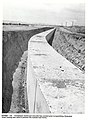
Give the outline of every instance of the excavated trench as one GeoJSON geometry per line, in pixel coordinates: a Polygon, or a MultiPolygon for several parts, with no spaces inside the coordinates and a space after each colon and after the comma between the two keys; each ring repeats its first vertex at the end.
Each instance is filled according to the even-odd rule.
{"type": "Polygon", "coordinates": [[[13,89],[12,84],[13,78],[13,74],[18,66],[20,60],[22,55],[28,48],[28,42],[31,37],[36,34],[47,30],[52,29],[49,27],[43,27],[45,28],[40,28],[32,30],[27,30],[23,31],[25,30],[13,31],[15,30],[11,31],[3,31],[3,37],[2,46],[3,44],[2,51],[3,51],[2,56],[2,113],[8,113],[10,109],[12,99],[13,89]]]}
{"type": "MultiPolygon", "coordinates": [[[[32,35],[42,32],[51,28],[41,28],[41,29],[26,31],[18,31],[20,32],[13,31],[9,31],[3,32],[3,58],[2,63],[3,61],[3,65],[2,70],[3,68],[2,77],[3,77],[2,84],[2,112],[5,113],[9,112],[10,109],[11,105],[13,90],[12,84],[13,78],[13,74],[18,66],[18,64],[23,53],[27,50],[28,41],[32,35]]],[[[55,29],[55,30],[50,33],[50,34],[46,36],[46,38],[49,44],[59,53],[75,65],[80,69],[83,71],[85,71],[85,37],[75,35],[62,31],[58,28],[55,29]],[[79,49],[81,49],[80,53],[79,50],[79,49]]],[[[19,112],[28,112],[27,103],[26,104],[26,108],[24,111],[24,109],[22,110],[18,104],[20,110],[16,111],[19,112]]],[[[22,86],[22,80],[23,80],[24,76],[23,77],[20,81],[21,85],[19,86],[22,86]]],[[[23,87],[22,87],[21,92],[22,94],[22,90],[24,92],[23,87]]],[[[25,69],[26,71],[26,68],[25,66],[22,70],[25,69]]],[[[24,101],[26,100],[23,100],[23,105],[24,103],[25,105],[24,101]]],[[[22,102],[20,103],[19,101],[19,104],[21,104],[22,102]]],[[[26,74],[25,71],[24,74],[26,74]]],[[[14,112],[12,111],[10,111],[10,112],[14,112]]],[[[22,108],[24,108],[23,106],[22,108]]],[[[40,55],[41,57],[41,54],[40,55]]]]}

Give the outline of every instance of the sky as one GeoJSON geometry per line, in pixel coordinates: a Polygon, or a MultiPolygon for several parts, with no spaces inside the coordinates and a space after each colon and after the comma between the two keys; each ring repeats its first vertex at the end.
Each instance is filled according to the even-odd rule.
{"type": "Polygon", "coordinates": [[[18,21],[29,23],[40,23],[44,24],[59,25],[65,25],[67,21],[67,25],[71,25],[73,20],[73,23],[76,25],[85,25],[85,1],[83,0],[3,0],[3,20],[18,21]]]}

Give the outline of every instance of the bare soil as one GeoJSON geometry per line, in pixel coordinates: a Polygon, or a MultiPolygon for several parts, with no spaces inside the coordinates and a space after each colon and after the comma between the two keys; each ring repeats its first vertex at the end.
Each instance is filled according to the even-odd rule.
{"type": "Polygon", "coordinates": [[[9,113],[28,113],[29,112],[28,107],[27,92],[27,88],[26,83],[27,85],[26,81],[27,77],[27,68],[26,70],[27,66],[27,56],[28,58],[27,54],[28,54],[26,50],[22,56],[21,61],[19,63],[18,67],[15,72],[13,76],[13,83],[12,81],[13,88],[13,92],[11,106],[9,113]]]}
{"type": "Polygon", "coordinates": [[[75,33],[73,31],[69,31],[63,28],[57,28],[56,30],[52,44],[52,47],[59,53],[63,56],[73,64],[79,68],[80,70],[85,71],[85,34],[80,35],[80,33],[77,33],[76,29],[75,31],[74,29],[75,33]]]}

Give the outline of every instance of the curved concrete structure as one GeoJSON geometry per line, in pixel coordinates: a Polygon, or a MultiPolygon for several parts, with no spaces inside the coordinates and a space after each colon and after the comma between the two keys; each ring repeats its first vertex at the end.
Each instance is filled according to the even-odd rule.
{"type": "MultiPolygon", "coordinates": [[[[27,89],[28,99],[29,109],[29,113],[50,113],[48,106],[44,97],[42,93],[38,84],[37,79],[35,76],[36,76],[34,72],[33,67],[31,63],[32,61],[30,59],[31,55],[30,51],[31,53],[30,49],[31,45],[30,47],[31,42],[37,42],[36,39],[39,40],[37,38],[42,38],[42,40],[46,38],[44,37],[53,30],[49,30],[48,32],[44,32],[41,34],[37,34],[37,37],[35,36],[33,36],[30,40],[28,44],[28,57],[27,72],[27,89]]],[[[37,41],[40,42],[44,42],[42,41],[37,41]]],[[[46,42],[48,41],[43,41],[46,42]]]]}
{"type": "Polygon", "coordinates": [[[71,113],[84,113],[84,75],[81,70],[80,70],[71,63],[66,59],[58,53],[47,43],[46,36],[52,34],[48,34],[55,30],[53,29],[45,32],[43,32],[33,36],[30,40],[28,46],[28,56],[27,75],[27,92],[28,96],[29,112],[32,113],[49,113],[49,112],[53,113],[57,113],[59,114],[64,113],[68,114],[71,113]]]}

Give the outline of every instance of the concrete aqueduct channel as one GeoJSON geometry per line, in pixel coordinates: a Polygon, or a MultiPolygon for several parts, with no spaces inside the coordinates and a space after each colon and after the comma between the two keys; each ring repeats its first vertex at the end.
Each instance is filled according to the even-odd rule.
{"type": "Polygon", "coordinates": [[[10,110],[9,112],[18,113],[16,112],[36,113],[54,113],[63,114],[84,113],[84,105],[85,101],[84,96],[85,93],[84,88],[84,72],[75,66],[64,57],[60,54],[51,46],[52,44],[53,39],[55,31],[55,29],[51,29],[41,33],[39,33],[31,37],[28,43],[28,51],[25,51],[17,68],[13,76],[13,83],[12,81],[13,88],[13,92],[11,105],[10,110]],[[19,85],[21,90],[20,94],[19,91],[19,85]],[[17,94],[19,93],[20,98],[19,99],[17,94]],[[20,75],[23,74],[23,76],[20,75]]]}
{"type": "MultiPolygon", "coordinates": [[[[61,55],[59,54],[48,44],[46,39],[49,39],[52,33],[52,30],[48,30],[48,31],[40,33],[36,35],[31,38],[28,45],[29,45],[28,52],[28,56],[31,61],[34,70],[35,78],[36,78],[41,90],[48,105],[49,109],[51,113],[84,113],[84,89],[83,91],[84,85],[83,87],[84,81],[84,75],[81,70],[74,66],[74,65],[61,55]]],[[[30,74],[27,75],[29,75],[27,80],[29,83],[29,87],[30,85],[29,79],[30,80],[30,74]]],[[[40,110],[42,113],[41,108],[42,107],[44,106],[41,103],[40,110]]],[[[28,71],[30,67],[28,65],[28,71]]],[[[38,96],[40,100],[42,98],[38,96]]],[[[30,96],[29,94],[29,98],[30,100],[30,96]]]]}

